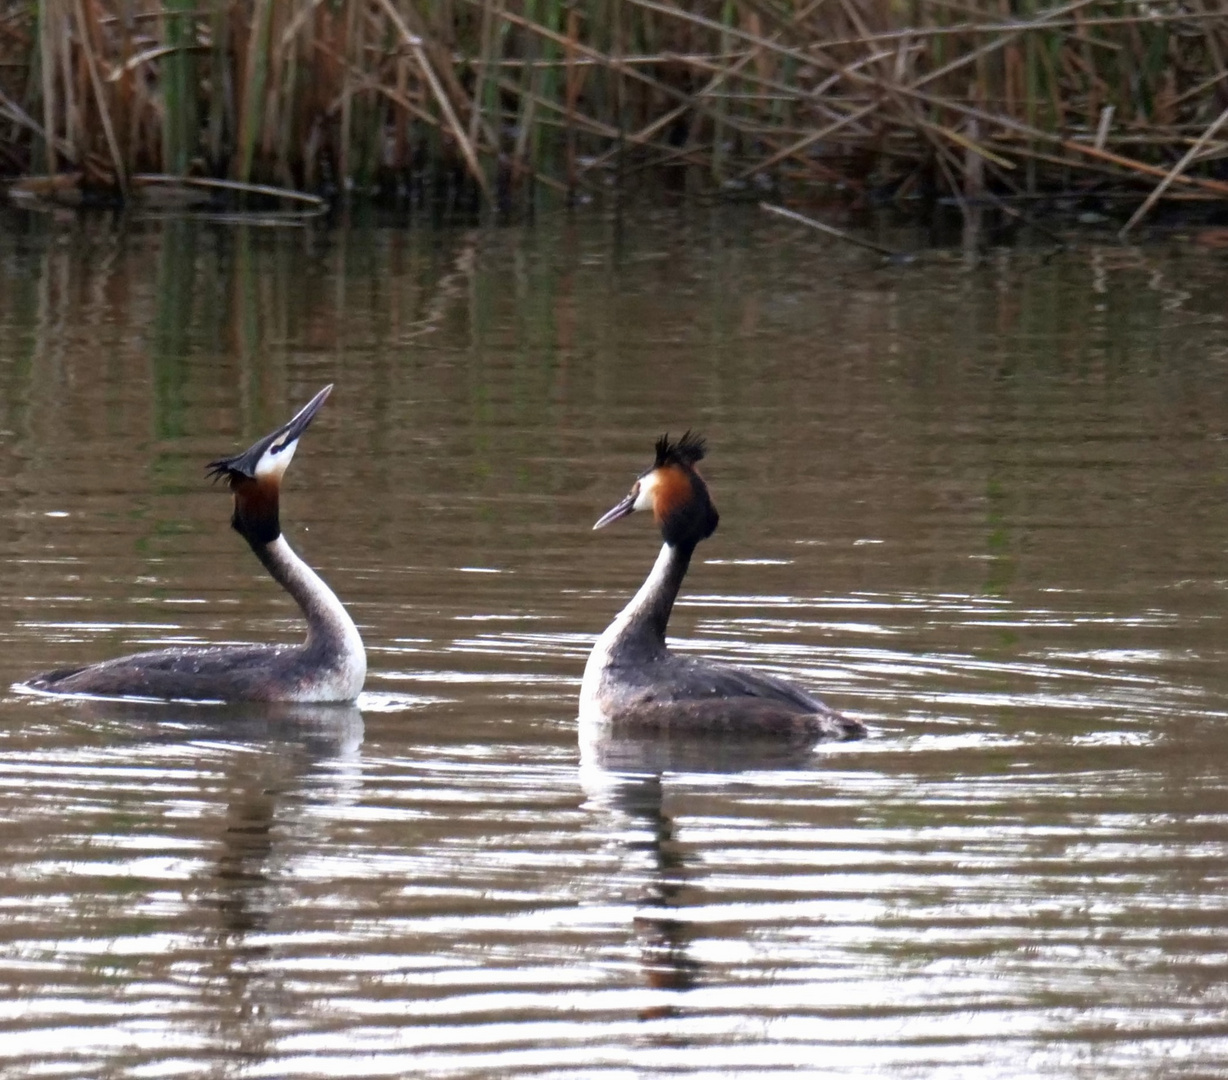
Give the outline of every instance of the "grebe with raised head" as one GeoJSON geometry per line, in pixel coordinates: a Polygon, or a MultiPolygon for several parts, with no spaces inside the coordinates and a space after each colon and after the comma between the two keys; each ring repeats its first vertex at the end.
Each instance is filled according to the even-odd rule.
{"type": "Polygon", "coordinates": [[[657,441],[654,465],[637,479],[627,496],[594,524],[597,530],[637,510],[652,510],[664,542],[656,563],[636,595],[600,636],[587,661],[580,696],[580,719],[597,721],[628,732],[854,739],[867,733],[860,722],[846,717],[786,681],[754,671],[674,654],[666,646],[665,634],[671,610],[697,544],[714,533],[719,519],[706,484],[694,466],[706,455],[705,440],[689,431],[673,443],[666,434],[657,441]]]}
{"type": "Polygon", "coordinates": [[[360,693],[366,674],[365,650],[357,628],[341,602],[317,574],[290,547],[280,531],[279,489],[300,437],[331,392],[329,384],[285,424],[240,454],[210,462],[206,469],[214,479],[226,478],[233,495],[232,527],[243,536],[267,571],[295,600],[307,621],[307,641],[297,646],[252,645],[248,646],[180,647],[140,653],[84,667],[57,670],[34,677],[25,684],[31,689],[64,695],[129,696],[161,699],[302,702],[350,702],[360,693]]]}

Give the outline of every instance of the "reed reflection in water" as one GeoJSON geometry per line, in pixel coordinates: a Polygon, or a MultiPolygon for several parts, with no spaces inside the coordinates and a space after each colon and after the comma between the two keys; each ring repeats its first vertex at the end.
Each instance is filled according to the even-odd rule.
{"type": "Polygon", "coordinates": [[[15,224],[0,239],[0,590],[1,680],[163,643],[294,640],[298,618],[226,526],[228,499],[202,481],[202,463],[277,424],[288,406],[328,381],[339,386],[288,476],[281,517],[291,540],[349,604],[369,645],[371,677],[357,709],[312,711],[68,702],[8,693],[0,701],[0,815],[5,823],[0,928],[0,1070],[7,1076],[526,1076],[681,1075],[1208,1076],[1227,1068],[1224,731],[1225,340],[1220,264],[1204,255],[1088,246],[1047,260],[1023,250],[998,253],[974,276],[955,259],[884,269],[735,212],[610,223],[546,222],[533,231],[225,231],[187,224],[15,224]],[[658,541],[648,525],[593,536],[590,522],[635,474],[654,435],[689,425],[709,435],[708,477],[723,520],[692,568],[672,623],[679,648],[785,675],[870,724],[871,740],[783,758],[772,748],[580,740],[574,701],[587,648],[648,571],[658,541]]]}

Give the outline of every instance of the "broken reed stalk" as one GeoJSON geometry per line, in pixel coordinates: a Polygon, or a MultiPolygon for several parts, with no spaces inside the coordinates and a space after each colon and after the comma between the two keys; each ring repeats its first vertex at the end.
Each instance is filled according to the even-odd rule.
{"type": "Polygon", "coordinates": [[[1207,129],[1148,196],[1144,202],[1135,212],[1118,233],[1123,240],[1128,233],[1149,211],[1164,194],[1174,181],[1178,180],[1185,169],[1203,150],[1206,145],[1228,121],[1228,109],[1225,109],[1220,115],[1207,129]]]}
{"type": "Polygon", "coordinates": [[[719,190],[792,179],[857,192],[1008,196],[1112,183],[1142,201],[1128,231],[1162,198],[1189,192],[1228,199],[1228,183],[1215,168],[1228,152],[1221,142],[1228,21],[1208,0],[1161,0],[1136,10],[1115,0],[1021,0],[1007,16],[1002,0],[913,0],[906,5],[848,0],[802,0],[774,6],[755,0],[124,0],[9,0],[0,13],[0,167],[12,176],[77,171],[86,186],[123,193],[131,177],[152,172],[330,193],[469,188],[488,204],[510,201],[526,181],[573,194],[641,180],[652,169],[693,169],[691,182],[719,190]]]}
{"type": "Polygon", "coordinates": [[[903,253],[868,240],[810,217],[777,205],[762,202],[758,205],[764,211],[814,230],[893,260],[902,260],[907,256],[903,253]]]}

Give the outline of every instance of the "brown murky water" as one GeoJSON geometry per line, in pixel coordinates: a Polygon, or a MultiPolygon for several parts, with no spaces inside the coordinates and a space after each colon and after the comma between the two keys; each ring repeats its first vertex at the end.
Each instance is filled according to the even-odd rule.
{"type": "Polygon", "coordinates": [[[277,711],[0,697],[0,1071],[5,1077],[684,1076],[1204,1077],[1228,1072],[1228,441],[1228,350],[1222,254],[1087,246],[1060,256],[1002,252],[971,274],[955,258],[887,269],[744,212],[604,223],[544,222],[531,231],[250,231],[173,223],[128,228],[10,219],[0,241],[1,682],[158,643],[292,640],[295,614],[227,526],[228,497],[203,481],[203,463],[271,429],[326,381],[338,388],[299,448],[282,507],[289,537],[349,603],[370,647],[370,679],[357,708],[277,711]],[[647,463],[658,432],[704,430],[721,528],[700,550],[672,625],[680,647],[785,673],[868,722],[873,738],[790,760],[746,760],[727,748],[579,747],[574,704],[586,649],[651,565],[658,542],[640,517],[597,535],[588,528],[647,463]]]}

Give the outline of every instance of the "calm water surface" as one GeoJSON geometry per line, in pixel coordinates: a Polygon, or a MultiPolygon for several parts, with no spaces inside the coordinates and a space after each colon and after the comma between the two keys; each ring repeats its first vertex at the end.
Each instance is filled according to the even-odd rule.
{"type": "Polygon", "coordinates": [[[290,641],[300,633],[294,611],[228,527],[228,497],[202,479],[205,460],[243,448],[331,380],[338,388],[299,448],[282,505],[288,536],[349,603],[371,651],[368,687],[356,708],[230,709],[0,696],[0,1072],[6,1077],[543,1077],[734,1076],[1203,1077],[1228,1073],[1228,358],[1223,253],[1085,244],[1068,253],[997,252],[973,273],[952,257],[885,269],[746,212],[488,231],[248,231],[171,223],[127,228],[8,219],[0,244],[0,685],[44,669],[172,642],[290,641]],[[574,706],[587,648],[651,566],[658,539],[640,515],[597,535],[589,527],[649,462],[656,434],[704,430],[721,528],[699,551],[672,626],[679,647],[784,673],[868,722],[871,739],[787,759],[716,746],[580,744],[574,706]]]}

